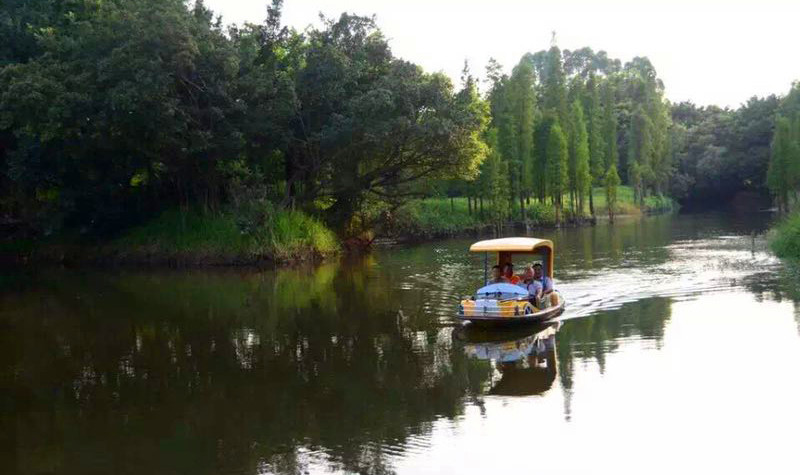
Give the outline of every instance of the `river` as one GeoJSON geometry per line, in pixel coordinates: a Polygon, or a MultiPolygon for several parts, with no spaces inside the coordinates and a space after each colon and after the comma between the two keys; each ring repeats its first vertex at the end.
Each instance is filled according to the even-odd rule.
{"type": "Polygon", "coordinates": [[[0,473],[9,474],[212,474],[353,472],[372,473],[675,473],[797,473],[795,434],[800,426],[800,277],[768,252],[764,235],[770,215],[714,213],[625,219],[615,225],[539,232],[536,237],[552,238],[556,245],[555,278],[569,307],[557,324],[508,332],[489,332],[460,328],[452,318],[458,298],[475,290],[483,275],[481,257],[467,253],[470,238],[380,249],[365,258],[352,258],[314,268],[270,270],[8,270],[0,278],[0,473]]]}

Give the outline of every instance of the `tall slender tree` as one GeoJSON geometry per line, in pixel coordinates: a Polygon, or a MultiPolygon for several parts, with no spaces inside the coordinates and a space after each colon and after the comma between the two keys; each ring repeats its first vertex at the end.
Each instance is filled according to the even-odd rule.
{"type": "Polygon", "coordinates": [[[584,208],[584,200],[591,187],[591,177],[589,163],[589,147],[587,130],[584,118],[583,109],[579,100],[575,99],[572,104],[571,111],[571,135],[569,138],[569,152],[570,156],[569,161],[570,168],[569,173],[570,189],[570,193],[574,198],[577,204],[576,208],[573,202],[573,213],[577,216],[582,215],[584,208]]]}
{"type": "MultiPolygon", "coordinates": [[[[591,176],[592,186],[599,186],[603,184],[604,178],[607,168],[605,161],[606,150],[605,129],[603,110],[600,99],[600,86],[597,78],[592,72],[587,82],[586,102],[588,106],[587,109],[587,126],[589,138],[589,165],[591,176]]],[[[593,200],[593,194],[590,189],[589,198],[589,206],[591,215],[595,217],[595,212],[593,200]]]]}
{"type": "Polygon", "coordinates": [[[562,219],[563,203],[563,196],[568,190],[568,152],[567,141],[559,124],[556,120],[550,128],[546,151],[546,174],[548,182],[549,193],[555,208],[555,213],[556,223],[560,224],[562,219]]]}
{"type": "Polygon", "coordinates": [[[513,132],[515,144],[511,175],[514,194],[519,203],[521,221],[525,219],[525,201],[530,197],[533,187],[533,172],[534,124],[536,101],[534,88],[535,84],[535,75],[533,67],[524,57],[513,70],[509,82],[509,95],[514,127],[513,132]]]}
{"type": "Polygon", "coordinates": [[[795,190],[793,186],[797,180],[796,175],[797,164],[795,165],[797,145],[793,140],[792,123],[788,118],[780,116],[776,121],[775,131],[771,147],[771,154],[767,177],[767,183],[770,190],[776,198],[776,202],[780,213],[786,213],[789,208],[789,196],[795,190]]]}
{"type": "Polygon", "coordinates": [[[613,224],[617,198],[617,188],[621,182],[618,170],[617,120],[615,112],[614,89],[610,81],[606,81],[603,88],[604,104],[604,126],[606,149],[605,157],[606,159],[604,179],[606,202],[609,219],[613,224]]]}

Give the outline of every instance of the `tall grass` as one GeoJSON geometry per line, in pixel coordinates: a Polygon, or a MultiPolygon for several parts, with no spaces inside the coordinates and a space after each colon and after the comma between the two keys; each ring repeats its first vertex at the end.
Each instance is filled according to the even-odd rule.
{"type": "Polygon", "coordinates": [[[188,211],[170,210],[144,225],[131,229],[121,237],[104,246],[103,253],[111,254],[118,260],[135,262],[166,261],[180,263],[205,263],[210,264],[267,260],[281,261],[314,259],[336,253],[339,248],[338,240],[333,232],[316,219],[298,211],[274,211],[258,226],[245,229],[237,222],[237,217],[231,213],[204,213],[193,210],[188,211]]]}
{"type": "Polygon", "coordinates": [[[450,198],[429,198],[425,199],[413,200],[399,208],[393,215],[391,234],[399,236],[432,237],[450,235],[480,229],[488,224],[474,212],[470,214],[466,198],[454,198],[451,202],[450,198]]]}
{"type": "Polygon", "coordinates": [[[310,252],[323,256],[333,254],[339,250],[339,241],[335,234],[321,222],[315,218],[298,211],[280,211],[275,214],[273,219],[260,231],[260,236],[264,244],[278,260],[284,260],[301,258],[310,252]]]}
{"type": "Polygon", "coordinates": [[[795,212],[775,228],[770,239],[770,247],[778,257],[795,260],[800,260],[800,212],[795,212]]]}

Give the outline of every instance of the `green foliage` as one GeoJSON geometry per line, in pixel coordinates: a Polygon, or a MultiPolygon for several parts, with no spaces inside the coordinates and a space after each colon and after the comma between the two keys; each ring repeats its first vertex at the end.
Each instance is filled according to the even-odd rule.
{"type": "Polygon", "coordinates": [[[298,211],[268,211],[267,219],[259,226],[244,229],[234,213],[204,213],[197,211],[168,210],[155,219],[143,225],[131,229],[108,245],[102,252],[113,254],[117,260],[132,262],[218,263],[231,262],[256,262],[262,260],[273,260],[280,261],[313,259],[338,252],[339,246],[337,237],[318,220],[298,211]]]}
{"type": "Polygon", "coordinates": [[[770,247],[779,257],[794,260],[800,260],[800,213],[796,212],[786,218],[773,232],[770,241],[770,247]]]}
{"type": "Polygon", "coordinates": [[[280,26],[281,0],[274,1],[263,24],[224,29],[202,2],[175,0],[110,0],[101,2],[4,2],[0,10],[0,68],[0,215],[32,236],[55,232],[64,227],[96,235],[113,233],[177,206],[217,210],[251,195],[316,212],[324,206],[326,219],[344,233],[366,199],[379,197],[401,200],[423,179],[473,178],[487,151],[482,139],[489,112],[471,77],[458,91],[442,73],[426,74],[420,67],[394,57],[387,42],[371,18],[345,15],[299,34],[280,26]]]}
{"type": "Polygon", "coordinates": [[[594,74],[591,74],[587,83],[587,122],[589,154],[589,167],[593,185],[598,185],[602,183],[606,168],[606,142],[611,140],[616,141],[616,137],[611,138],[604,129],[604,121],[603,110],[600,98],[600,88],[597,83],[597,79],[594,74]]]}
{"type": "Polygon", "coordinates": [[[547,151],[545,169],[551,199],[555,207],[556,223],[561,221],[563,202],[563,196],[568,190],[568,157],[567,142],[560,126],[556,121],[550,129],[547,145],[547,151]]]}
{"type": "Polygon", "coordinates": [[[702,107],[686,102],[673,105],[672,110],[671,149],[670,153],[673,170],[670,179],[669,193],[675,198],[687,203],[706,203],[727,200],[740,191],[764,193],[768,190],[766,180],[776,112],[780,102],[775,95],[762,98],[752,97],[737,110],[723,109],[714,106],[702,107]]]}
{"type": "Polygon", "coordinates": [[[466,199],[460,198],[452,200],[441,198],[431,198],[410,201],[395,211],[392,220],[392,225],[389,234],[406,237],[411,236],[419,238],[451,236],[459,233],[479,230],[488,226],[494,226],[494,218],[490,212],[486,212],[486,220],[480,219],[478,214],[469,212],[466,199]]]}
{"type": "Polygon", "coordinates": [[[780,115],[777,119],[772,143],[770,160],[767,175],[767,184],[771,192],[775,195],[779,210],[786,213],[789,209],[790,201],[790,195],[795,195],[800,187],[800,118],[792,120],[780,115]]]}
{"type": "MultiPolygon", "coordinates": [[[[554,221],[561,221],[565,195],[576,218],[583,215],[587,196],[591,213],[595,212],[594,186],[609,186],[602,199],[613,201],[617,185],[631,184],[639,209],[664,208],[661,196],[669,194],[685,199],[764,188],[776,98],[753,99],[737,111],[680,104],[671,108],[664,98],[664,86],[649,59],[639,56],[624,64],[590,48],[563,51],[557,47],[523,55],[507,76],[493,59],[487,68],[488,92],[482,96],[466,64],[459,87],[441,73],[426,73],[419,66],[397,58],[373,18],[347,14],[322,20],[322,26],[298,32],[281,25],[282,0],[273,0],[264,23],[224,28],[203,3],[174,0],[40,1],[9,0],[0,7],[0,225],[27,239],[67,232],[85,236],[113,236],[175,208],[202,210],[202,216],[232,216],[247,235],[257,235],[266,222],[265,208],[298,209],[323,219],[342,236],[364,236],[383,211],[403,210],[407,200],[427,196],[467,197],[467,215],[483,212],[477,223],[501,227],[509,218],[538,222],[550,206],[554,221]]],[[[270,252],[290,256],[306,246],[328,248],[330,243],[310,242],[323,231],[293,238],[288,227],[315,228],[300,215],[274,213],[270,252]]],[[[785,180],[786,207],[800,176],[793,171],[779,146],[772,176],[785,180]]],[[[780,104],[780,114],[791,121],[800,111],[800,90],[796,85],[780,104]]],[[[437,214],[406,206],[407,222],[436,227],[425,218],[437,214]]],[[[789,125],[790,145],[799,133],[796,120],[789,125]]]]}
{"type": "Polygon", "coordinates": [[[510,210],[509,202],[510,196],[510,190],[507,185],[509,181],[508,176],[509,174],[507,162],[503,160],[499,153],[497,145],[497,133],[493,128],[489,134],[489,138],[488,142],[491,152],[489,156],[485,162],[485,166],[482,173],[486,181],[486,193],[485,195],[488,199],[488,213],[489,219],[494,225],[495,229],[499,231],[509,216],[510,210]]]}
{"type": "Polygon", "coordinates": [[[608,215],[610,220],[613,221],[615,216],[618,199],[618,189],[620,182],[620,178],[617,171],[617,167],[612,165],[608,169],[605,176],[605,198],[608,215]]]}
{"type": "Polygon", "coordinates": [[[592,178],[590,170],[590,164],[588,136],[584,119],[583,109],[577,98],[572,105],[571,117],[573,133],[570,138],[570,145],[569,149],[570,159],[570,193],[576,197],[577,201],[577,214],[582,215],[584,208],[584,198],[589,194],[592,183],[592,178]]]}
{"type": "Polygon", "coordinates": [[[343,231],[370,193],[385,197],[397,197],[409,192],[409,187],[423,178],[473,178],[486,153],[481,135],[488,119],[488,107],[478,95],[475,82],[468,78],[460,92],[456,93],[449,79],[442,74],[426,74],[417,66],[393,57],[386,41],[371,19],[344,14],[337,20],[326,20],[325,29],[309,31],[305,66],[298,74],[296,85],[298,112],[294,119],[295,131],[288,152],[289,184],[300,181],[303,188],[289,186],[289,194],[307,203],[322,197],[333,200],[326,212],[327,220],[343,231]]]}

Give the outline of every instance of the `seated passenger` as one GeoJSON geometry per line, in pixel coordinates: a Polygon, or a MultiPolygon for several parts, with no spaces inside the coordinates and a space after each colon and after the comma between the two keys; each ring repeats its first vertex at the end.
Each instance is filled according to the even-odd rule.
{"type": "Polygon", "coordinates": [[[501,266],[495,264],[492,268],[492,279],[488,280],[485,285],[488,285],[502,283],[508,283],[508,280],[502,275],[501,266]]]}
{"type": "Polygon", "coordinates": [[[546,298],[541,299],[545,307],[549,306],[551,302],[549,296],[553,291],[553,282],[551,278],[543,275],[543,269],[542,264],[536,262],[533,266],[534,276],[534,280],[539,282],[541,286],[542,290],[542,297],[546,298]]]}
{"type": "Polygon", "coordinates": [[[504,275],[508,282],[512,284],[517,285],[520,281],[520,277],[514,274],[513,269],[513,265],[510,261],[504,265],[504,275]]]}
{"type": "Polygon", "coordinates": [[[542,286],[541,282],[534,279],[534,271],[531,266],[527,266],[523,273],[522,279],[518,285],[519,285],[527,290],[530,302],[534,305],[538,307],[542,294],[542,286]]]}

